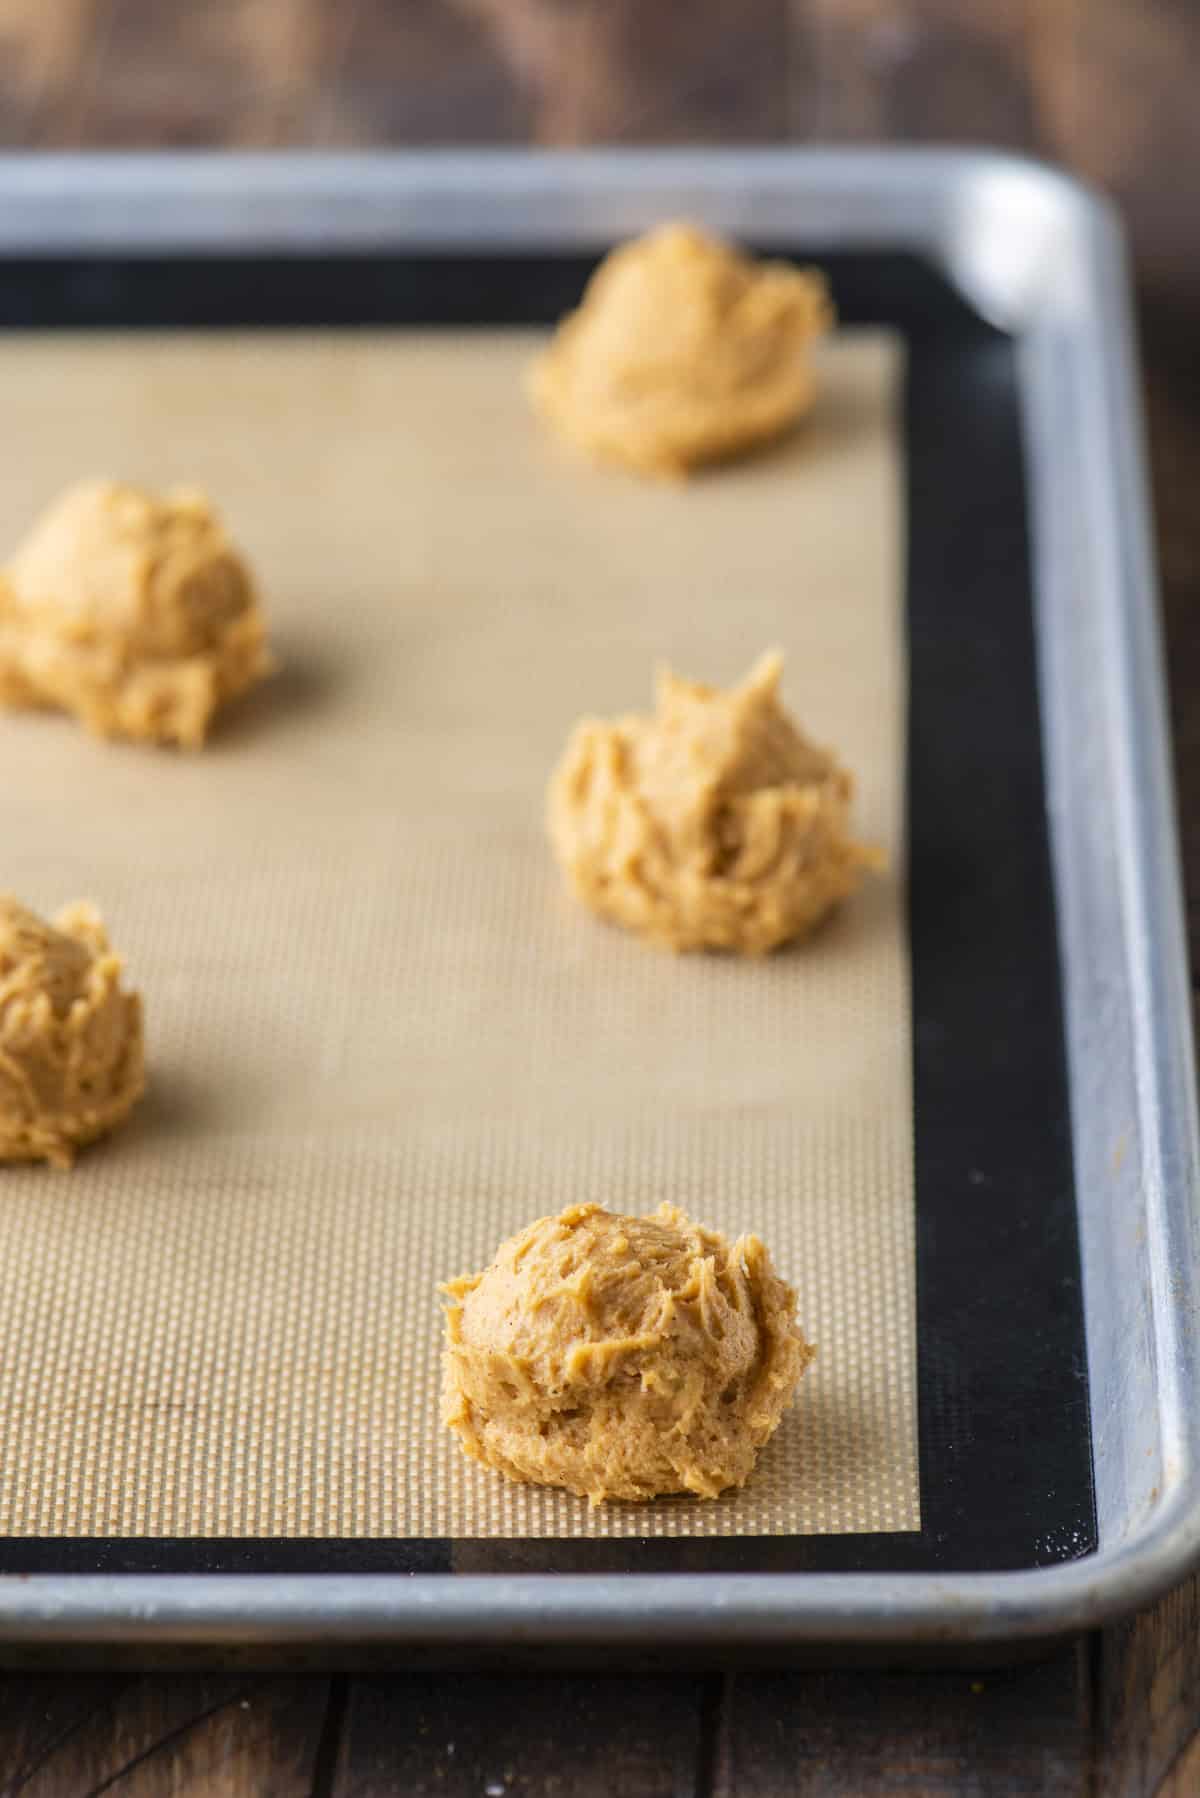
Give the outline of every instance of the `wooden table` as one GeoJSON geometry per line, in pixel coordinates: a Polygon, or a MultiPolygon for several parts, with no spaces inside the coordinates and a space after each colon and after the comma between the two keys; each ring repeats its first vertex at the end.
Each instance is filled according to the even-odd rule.
{"type": "MultiPolygon", "coordinates": [[[[1193,946],[1200,944],[1200,357],[1200,114],[1193,83],[1200,56],[1200,6],[1193,0],[682,0],[222,0],[173,8],[167,0],[0,0],[0,143],[25,147],[500,142],[976,141],[1035,150],[1071,165],[1123,201],[1137,252],[1148,404],[1193,946]]],[[[1080,1641],[1043,1664],[1004,1674],[773,1674],[556,1677],[64,1675],[0,1676],[0,1798],[80,1798],[89,1793],[317,1794],[647,1798],[679,1794],[1030,1794],[1200,1794],[1200,1584],[1191,1581],[1141,1618],[1080,1641]]]]}

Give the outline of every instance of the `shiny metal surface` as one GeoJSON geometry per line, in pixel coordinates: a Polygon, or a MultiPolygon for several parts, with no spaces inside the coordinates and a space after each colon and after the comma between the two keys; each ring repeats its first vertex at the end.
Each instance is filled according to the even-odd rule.
{"type": "Polygon", "coordinates": [[[1100,1532],[1096,1555],[1032,1572],[960,1575],[628,1576],[52,1576],[0,1578],[0,1639],[8,1648],[67,1640],[322,1645],[406,1644],[449,1653],[510,1643],[773,1651],[794,1644],[1010,1643],[1092,1625],[1148,1601],[1200,1561],[1200,1368],[1197,1363],[1197,1123],[1191,1017],[1128,280],[1119,228],[1102,202],[1053,170],[987,153],[866,151],[0,158],[0,253],[196,249],[585,244],[625,234],[676,211],[750,238],[807,237],[835,246],[907,249],[930,256],[986,316],[1018,337],[1029,456],[1048,787],[1062,944],[1100,1532]]]}

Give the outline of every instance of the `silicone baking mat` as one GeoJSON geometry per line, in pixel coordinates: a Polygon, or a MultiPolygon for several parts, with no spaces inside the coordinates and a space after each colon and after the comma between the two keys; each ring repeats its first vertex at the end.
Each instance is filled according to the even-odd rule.
{"type": "Polygon", "coordinates": [[[509,331],[20,336],[0,340],[0,383],[12,456],[0,481],[0,541],[9,545],[61,485],[88,472],[207,486],[260,573],[282,671],[193,757],[95,743],[58,717],[3,717],[5,885],[42,910],[83,895],[98,902],[146,1002],[151,1091],[132,1125],[63,1174],[5,1169],[0,1181],[0,1530],[11,1536],[445,1538],[854,1533],[918,1529],[911,1042],[903,845],[905,696],[899,338],[884,331],[845,332],[822,351],[823,399],[814,420],[777,451],[683,487],[647,485],[582,466],[546,440],[526,411],[521,376],[537,338],[509,331]],[[438,1424],[439,1278],[484,1265],[498,1240],[534,1217],[583,1198],[638,1212],[668,1198],[731,1233],[757,1228],[799,1293],[800,1318],[821,1354],[749,1486],[719,1501],[604,1506],[504,1480],[466,1461],[438,1424]],[[565,895],[543,839],[543,784],[576,716],[648,707],[654,663],[727,684],[773,644],[786,651],[786,702],[858,775],[857,828],[887,851],[890,867],[808,947],[761,962],[663,955],[581,913],[565,895]]]}
{"type": "MultiPolygon", "coordinates": [[[[2,840],[16,884],[31,812],[42,862],[26,874],[48,905],[83,860],[152,996],[156,1085],[133,1130],[64,1182],[5,1174],[0,1189],[18,1200],[0,1264],[0,1292],[23,1313],[0,1400],[0,1472],[17,1438],[75,1458],[16,1463],[16,1530],[62,1530],[67,1515],[107,1519],[129,1534],[0,1534],[2,1571],[596,1571],[999,1570],[1073,1559],[1096,1544],[1074,1178],[1042,747],[1018,355],[930,266],[910,255],[766,245],[828,269],[842,323],[891,333],[894,502],[901,515],[896,626],[903,639],[903,845],[891,873],[834,931],[906,911],[920,1527],[793,1534],[650,1534],[575,1534],[479,1535],[317,1534],[381,1512],[375,1492],[405,1490],[392,1529],[418,1513],[438,1472],[407,1457],[416,1412],[400,1371],[409,1292],[419,1290],[421,1348],[435,1352],[434,1302],[396,1254],[414,1144],[433,1145],[452,1079],[447,1037],[462,1024],[445,1000],[480,963],[480,906],[434,870],[433,792],[448,788],[495,844],[499,801],[524,758],[532,807],[564,722],[581,709],[644,704],[647,662],[667,650],[691,673],[733,678],[714,632],[773,584],[772,638],[793,646],[789,700],[825,732],[839,673],[795,654],[822,546],[798,490],[818,468],[798,438],[768,539],[742,534],[732,570],[693,547],[687,504],[725,490],[731,470],[685,496],[616,485],[578,489],[622,523],[588,538],[591,557],[532,556],[510,504],[523,457],[552,455],[524,418],[524,450],[513,454],[513,382],[497,415],[485,380],[452,450],[430,421],[429,469],[403,465],[406,405],[390,404],[386,459],[359,457],[384,500],[362,499],[353,444],[322,436],[281,366],[311,341],[339,371],[346,418],[375,378],[349,379],[368,328],[431,327],[469,348],[474,329],[551,324],[577,297],[598,252],[483,250],[349,254],[6,257],[0,286],[1,402],[25,395],[0,488],[15,530],[92,443],[95,467],[110,467],[117,434],[147,477],[207,474],[268,576],[285,672],[170,789],[186,813],[148,806],[163,771],[133,751],[105,762],[63,722],[22,718],[0,727],[2,840]],[[424,845],[389,792],[366,853],[346,799],[374,778],[358,752],[339,753],[300,794],[296,758],[360,680],[388,690],[394,739],[423,754],[449,671],[483,715],[528,673],[506,637],[483,679],[464,601],[417,621],[405,614],[463,555],[443,494],[470,474],[490,606],[539,606],[551,632],[571,598],[562,570],[603,583],[615,612],[587,611],[549,749],[512,710],[493,762],[465,737],[457,767],[425,754],[424,845]],[[350,907],[327,954],[355,958],[359,997],[311,999],[312,876],[264,888],[285,850],[298,861],[314,824],[395,877],[366,920],[350,907]],[[193,797],[222,783],[244,804],[250,745],[261,758],[252,873],[180,957],[135,929],[155,886],[189,895],[199,872],[221,875],[222,807],[193,797]],[[370,980],[408,978],[429,955],[442,955],[441,1010],[407,1021],[417,1072],[397,1101],[361,1027],[381,1013],[370,980]],[[66,1285],[28,1286],[46,1236],[68,1228],[76,1267],[102,1242],[101,1224],[127,1248],[121,1305],[102,1294],[117,1353],[95,1337],[66,1285]],[[169,416],[160,411],[161,356],[201,348],[195,334],[244,327],[239,378],[254,364],[254,415],[236,414],[233,374],[169,416]],[[310,1176],[348,1070],[356,1075],[360,1147],[323,1189],[310,1176]],[[138,1535],[148,1464],[172,1508],[183,1484],[220,1534],[138,1535]],[[362,605],[363,576],[394,555],[391,626],[406,644],[381,659],[362,605]],[[225,992],[284,932],[298,945],[264,1007],[225,992]],[[684,645],[658,641],[653,608],[678,589],[676,560],[695,580],[684,645]],[[240,1019],[226,1054],[203,1059],[199,992],[240,1019]],[[288,1443],[291,1516],[310,1519],[308,1534],[245,1534],[276,1525],[278,1440],[288,1443]],[[429,931],[410,943],[395,922],[419,880],[435,894],[429,931]],[[91,355],[124,357],[125,378],[99,398],[76,376],[91,355]],[[313,1337],[313,1296],[353,1288],[338,1314],[349,1336],[313,1337]],[[176,1258],[156,1296],[143,1290],[163,1254],[141,1237],[166,1218],[176,1258]],[[634,551],[622,532],[658,499],[663,526],[634,551]],[[290,1080],[307,1091],[303,1124],[286,1132],[265,1098],[292,1116],[290,1080]],[[137,1157],[138,1179],[112,1179],[100,1156],[137,1157]],[[402,1116],[414,1130],[407,1164],[389,1146],[402,1116]],[[143,1383],[127,1414],[119,1387],[130,1365],[143,1383]],[[47,824],[45,806],[69,808],[74,837],[47,824]],[[422,482],[435,482],[440,523],[429,521],[422,482]],[[342,515],[317,504],[327,484],[345,500],[342,515]],[[71,1495],[69,1513],[43,1506],[41,1491],[71,1495]],[[627,632],[638,670],[612,661],[627,632]],[[194,1172],[166,1179],[164,1153],[194,1172]],[[200,1278],[219,1267],[218,1301],[200,1278]]],[[[517,1129],[512,1102],[561,1012],[519,1012],[472,1118],[441,1137],[442,1169],[424,1195],[460,1205],[445,1169],[487,1171],[492,1203],[561,1151],[562,1129],[578,1126],[580,1183],[604,1178],[638,1136],[649,1200],[672,1170],[691,1206],[720,1161],[730,1215],[760,1201],[767,1126],[739,1065],[706,1123],[684,1081],[668,1094],[687,1123],[669,1163],[660,1142],[663,1019],[608,1008],[602,1017],[628,1060],[630,1106],[570,1119],[547,1087],[533,1132],[517,1129]]],[[[829,1159],[798,1105],[806,1043],[779,1009],[774,1093],[791,1117],[784,1145],[795,1206],[829,1159]]],[[[543,860],[506,957],[577,930],[581,963],[638,948],[569,912],[543,860]]],[[[861,1409],[815,1415],[832,1364],[803,1245],[788,1264],[823,1346],[803,1425],[872,1468],[879,1456],[861,1409]]],[[[846,393],[809,440],[834,459],[871,425],[846,393]]],[[[888,1393],[897,1310],[859,1361],[888,1393]]],[[[567,548],[574,483],[602,480],[576,466],[556,498],[557,548],[567,548]]],[[[864,508],[854,530],[876,540],[897,518],[864,508]]],[[[827,1223],[855,1242],[852,1191],[827,1223]]],[[[667,1021],[698,1020],[672,986],[667,1021]]],[[[571,963],[560,1003],[584,990],[571,963]]],[[[843,751],[866,725],[848,716],[843,751]]]]}

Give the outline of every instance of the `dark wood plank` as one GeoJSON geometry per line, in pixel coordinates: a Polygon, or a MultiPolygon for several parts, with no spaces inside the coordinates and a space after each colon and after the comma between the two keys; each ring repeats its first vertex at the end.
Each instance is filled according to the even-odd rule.
{"type": "Polygon", "coordinates": [[[53,1763],[59,1752],[69,1752],[70,1742],[119,1701],[120,1690],[130,1680],[101,1674],[64,1677],[46,1674],[25,1676],[6,1672],[0,1674],[0,1798],[16,1798],[17,1793],[28,1792],[35,1777],[53,1763]]]}
{"type": "Polygon", "coordinates": [[[160,7],[136,0],[91,0],[90,22],[81,12],[86,0],[68,0],[80,18],[73,38],[40,22],[52,15],[11,0],[10,62],[21,74],[17,94],[7,103],[0,75],[0,129],[8,116],[10,137],[41,145],[82,143],[105,148],[317,145],[501,140],[528,135],[529,108],[484,25],[465,8],[442,0],[409,0],[400,8],[381,0],[348,0],[344,6],[321,0],[213,0],[201,7],[160,7]],[[48,57],[47,45],[61,39],[58,83],[41,78],[42,102],[33,117],[28,98],[48,57]]]}
{"type": "Polygon", "coordinates": [[[0,1676],[0,1798],[91,1798],[115,1788],[123,1798],[160,1798],[164,1792],[218,1793],[224,1798],[310,1798],[321,1753],[331,1683],[323,1677],[203,1676],[0,1676]]]}
{"type": "Polygon", "coordinates": [[[79,99],[89,80],[111,7],[111,0],[58,0],[52,5],[33,5],[30,0],[0,0],[0,147],[33,147],[55,139],[64,132],[70,133],[79,114],[79,99]]]}
{"type": "Polygon", "coordinates": [[[1080,1798],[1091,1791],[1090,1754],[1091,1725],[1090,1678],[1083,1644],[1045,1663],[1016,1670],[978,1674],[871,1674],[854,1672],[737,1676],[731,1682],[720,1733],[715,1790],[719,1798],[868,1798],[875,1794],[906,1792],[934,1798],[990,1798],[990,1794],[1039,1794],[1043,1798],[1080,1798]]]}
{"type": "MultiPolygon", "coordinates": [[[[1148,1611],[1103,1633],[1097,1647],[1097,1733],[1096,1758],[1102,1792],[1152,1794],[1200,1730],[1200,1580],[1192,1579],[1148,1611]]],[[[1179,1786],[1180,1791],[1200,1792],[1200,1782],[1190,1788],[1179,1786]]],[[[1192,1749],[1193,1764],[1200,1755],[1192,1749]]]]}
{"type": "Polygon", "coordinates": [[[512,65],[485,19],[468,0],[407,0],[399,7],[390,0],[352,0],[342,8],[317,3],[327,41],[306,120],[300,121],[300,140],[321,144],[463,144],[525,140],[532,131],[533,107],[521,69],[512,65]]]}
{"type": "Polygon", "coordinates": [[[314,78],[324,46],[323,13],[308,0],[272,0],[268,6],[249,7],[244,0],[210,0],[200,7],[149,7],[144,0],[109,0],[103,19],[93,30],[91,64],[70,105],[38,134],[43,143],[83,143],[103,148],[154,147],[206,147],[227,144],[265,145],[277,141],[295,91],[314,78]]]}
{"type": "Polygon", "coordinates": [[[1195,291],[1200,277],[1196,222],[1200,205],[1200,110],[1195,101],[1195,73],[1200,64],[1200,11],[1191,0],[1047,0],[1037,8],[1032,70],[1042,133],[1048,152],[1115,196],[1122,204],[1138,254],[1143,279],[1195,291]]]}
{"type": "Polygon", "coordinates": [[[725,0],[693,0],[688,6],[647,4],[641,0],[459,0],[464,7],[485,22],[505,62],[531,99],[533,140],[547,145],[606,142],[763,141],[786,135],[792,82],[789,0],[743,0],[734,8],[725,0]]]}
{"type": "Polygon", "coordinates": [[[1200,1734],[1196,1734],[1170,1769],[1157,1789],[1156,1798],[1195,1798],[1196,1793],[1200,1791],[1200,1734]]]}
{"type": "Polygon", "coordinates": [[[414,1798],[571,1798],[677,1798],[706,1791],[707,1725],[717,1682],[690,1676],[465,1676],[433,1675],[356,1678],[351,1685],[333,1798],[390,1798],[400,1791],[414,1798]]]}
{"type": "Polygon", "coordinates": [[[409,0],[401,7],[384,0],[213,0],[203,7],[166,8],[141,0],[65,0],[53,7],[8,0],[0,14],[0,137],[11,143],[113,147],[312,144],[654,141],[764,141],[787,135],[798,87],[812,99],[812,58],[794,55],[788,0],[749,0],[732,11],[723,0],[698,0],[690,7],[649,7],[632,0],[409,0]]]}
{"type": "Polygon", "coordinates": [[[827,140],[968,141],[1027,150],[1036,140],[1036,118],[1030,79],[1030,15],[1036,0],[929,0],[795,0],[799,54],[816,57],[815,81],[819,99],[810,127],[801,116],[794,121],[795,130],[827,140]]]}

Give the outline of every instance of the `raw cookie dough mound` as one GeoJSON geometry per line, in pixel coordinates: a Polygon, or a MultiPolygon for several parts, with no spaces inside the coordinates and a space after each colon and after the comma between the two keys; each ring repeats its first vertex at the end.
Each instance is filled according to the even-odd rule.
{"type": "Polygon", "coordinates": [[[76,1149],[111,1130],[126,1117],[144,1088],[142,1011],[139,996],[120,989],[121,960],[111,951],[103,922],[93,907],[83,902],[64,908],[51,926],[7,896],[0,896],[0,1161],[45,1161],[69,1167],[76,1149]]]}
{"type": "Polygon", "coordinates": [[[807,933],[858,886],[864,870],[880,864],[879,854],[853,840],[847,827],[853,781],[829,753],[808,742],[779,703],[782,657],[764,655],[741,686],[725,692],[664,672],[659,675],[656,716],[579,723],[549,784],[548,825],[552,844],[575,896],[595,912],[673,950],[719,949],[759,955],[807,933]]]}
{"type": "Polygon", "coordinates": [[[774,1272],[768,1253],[755,1235],[730,1242],[667,1204],[646,1218],[615,1216],[595,1205],[579,1205],[538,1221],[503,1244],[485,1273],[450,1282],[442,1416],[467,1454],[513,1479],[563,1487],[596,1503],[606,1499],[642,1500],[686,1491],[708,1499],[749,1479],[759,1449],[775,1431],[813,1351],[795,1325],[795,1294],[774,1272]]]}
{"type": "Polygon", "coordinates": [[[537,410],[567,438],[596,456],[621,462],[643,473],[677,476],[700,464],[733,456],[782,433],[810,406],[814,390],[808,346],[832,324],[833,312],[822,276],[780,263],[758,263],[688,225],[670,224],[612,251],[592,277],[579,309],[565,317],[550,346],[531,368],[530,391],[537,410]]]}
{"type": "Polygon", "coordinates": [[[263,620],[249,570],[226,536],[207,498],[197,490],[177,489],[160,498],[130,485],[91,481],[68,490],[37,521],[0,580],[0,703],[70,710],[96,735],[196,747],[202,743],[216,708],[258,682],[270,668],[263,620]]]}

